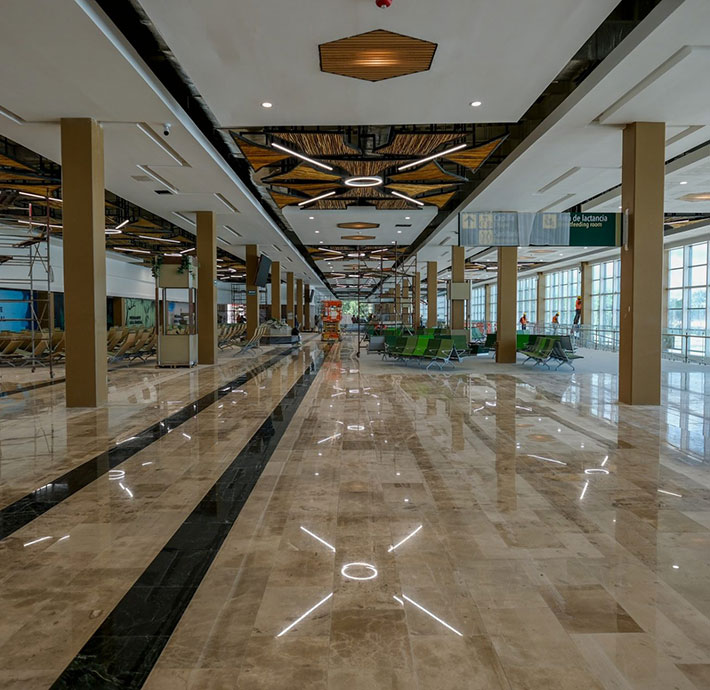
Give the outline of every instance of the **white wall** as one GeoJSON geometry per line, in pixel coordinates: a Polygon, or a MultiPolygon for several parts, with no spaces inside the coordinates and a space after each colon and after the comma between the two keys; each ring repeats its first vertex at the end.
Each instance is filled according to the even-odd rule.
{"type": "MultiPolygon", "coordinates": [[[[136,264],[114,252],[107,252],[106,268],[107,276],[107,296],[155,299],[155,281],[149,268],[136,264]]],[[[15,289],[29,289],[29,266],[23,266],[0,264],[0,287],[15,289]],[[16,278],[23,281],[16,283],[16,278]]],[[[61,240],[53,239],[50,246],[51,292],[64,292],[63,248],[61,240]]],[[[42,261],[35,261],[33,270],[34,290],[47,290],[47,281],[46,264],[42,261]]],[[[218,304],[229,303],[231,294],[229,284],[218,282],[218,304]]],[[[19,255],[24,251],[19,249],[2,249],[0,253],[19,255]]],[[[46,247],[42,246],[41,257],[46,256],[46,247]]],[[[178,295],[172,294],[171,299],[181,299],[178,295]]]]}

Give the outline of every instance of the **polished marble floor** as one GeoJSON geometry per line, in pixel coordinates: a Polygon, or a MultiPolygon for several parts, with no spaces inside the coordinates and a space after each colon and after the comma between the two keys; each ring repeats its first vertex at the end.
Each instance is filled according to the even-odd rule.
{"type": "Polygon", "coordinates": [[[0,506],[10,506],[29,492],[86,463],[198,400],[204,401],[154,440],[140,443],[112,470],[98,468],[97,477],[0,541],[0,688],[58,687],[179,689],[385,688],[517,690],[697,690],[710,688],[710,453],[706,446],[710,376],[702,370],[664,373],[664,404],[658,408],[631,408],[615,404],[616,376],[608,373],[552,373],[472,362],[452,372],[431,372],[385,364],[375,355],[355,356],[353,338],[324,354],[315,339],[278,358],[276,350],[190,372],[123,371],[113,382],[111,403],[97,412],[64,410],[60,385],[0,399],[0,506]],[[224,385],[248,374],[243,384],[224,385]]]}

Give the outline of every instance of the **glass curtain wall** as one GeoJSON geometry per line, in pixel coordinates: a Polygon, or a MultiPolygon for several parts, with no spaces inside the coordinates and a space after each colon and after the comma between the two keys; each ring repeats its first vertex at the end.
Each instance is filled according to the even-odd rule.
{"type": "Polygon", "coordinates": [[[536,310],[537,308],[537,277],[518,278],[517,287],[517,319],[519,320],[524,312],[529,322],[536,322],[537,318],[536,310]]]}
{"type": "MultiPolygon", "coordinates": [[[[704,337],[708,326],[708,242],[706,241],[668,250],[667,302],[667,325],[669,333],[686,333],[690,336],[687,340],[687,354],[693,356],[710,356],[710,339],[704,337]]],[[[680,352],[683,346],[682,339],[669,337],[670,342],[666,344],[671,350],[680,352]]]]}
{"type": "Polygon", "coordinates": [[[620,307],[620,259],[602,262],[592,265],[591,302],[591,325],[593,329],[592,338],[597,345],[618,348],[620,307]]]}
{"type": "Polygon", "coordinates": [[[490,287],[490,320],[493,324],[497,322],[497,284],[493,283],[490,287]]]}
{"type": "Polygon", "coordinates": [[[471,318],[473,322],[485,322],[485,286],[471,288],[471,318]]]}
{"type": "Polygon", "coordinates": [[[546,274],[545,297],[545,312],[544,319],[546,324],[550,324],[555,313],[560,312],[559,323],[572,326],[574,318],[576,297],[581,294],[580,271],[577,267],[546,274]]]}

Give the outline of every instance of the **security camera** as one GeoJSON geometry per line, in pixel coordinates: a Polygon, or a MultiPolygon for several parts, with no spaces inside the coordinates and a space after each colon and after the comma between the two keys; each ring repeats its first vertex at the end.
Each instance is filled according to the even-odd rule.
{"type": "Polygon", "coordinates": [[[171,123],[164,123],[163,128],[163,132],[164,136],[169,136],[171,129],[171,123]]]}

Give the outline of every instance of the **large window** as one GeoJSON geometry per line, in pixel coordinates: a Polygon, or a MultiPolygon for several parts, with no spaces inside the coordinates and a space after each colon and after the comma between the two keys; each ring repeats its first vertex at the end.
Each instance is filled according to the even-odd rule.
{"type": "MultiPolygon", "coordinates": [[[[669,331],[679,333],[684,332],[690,335],[687,342],[687,355],[710,356],[710,339],[698,337],[705,334],[709,322],[708,313],[708,241],[670,249],[668,253],[667,310],[667,326],[669,331]]],[[[673,350],[681,346],[679,341],[669,349],[673,350]]]]}
{"type": "Polygon", "coordinates": [[[497,283],[490,284],[490,323],[497,323],[497,283]]]}
{"type": "Polygon", "coordinates": [[[560,312],[559,320],[561,324],[571,325],[574,319],[576,298],[580,295],[580,272],[578,268],[571,268],[547,274],[545,288],[545,324],[551,323],[554,313],[560,312]]]}
{"type": "Polygon", "coordinates": [[[473,322],[483,322],[486,320],[485,311],[485,286],[471,288],[471,318],[473,322]]]}
{"type": "Polygon", "coordinates": [[[591,325],[598,329],[618,329],[620,312],[620,260],[616,259],[592,265],[591,306],[591,325]]]}
{"type": "Polygon", "coordinates": [[[519,320],[524,312],[529,322],[536,322],[537,298],[537,277],[530,277],[528,278],[519,278],[517,284],[517,300],[518,304],[517,309],[517,317],[519,320]]]}

